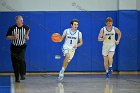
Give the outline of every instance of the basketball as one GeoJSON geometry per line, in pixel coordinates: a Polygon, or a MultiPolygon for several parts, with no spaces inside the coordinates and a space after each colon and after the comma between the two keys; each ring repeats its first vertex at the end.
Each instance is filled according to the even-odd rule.
{"type": "Polygon", "coordinates": [[[60,42],[61,40],[61,35],[58,33],[53,33],[51,37],[52,41],[55,42],[60,42]]]}

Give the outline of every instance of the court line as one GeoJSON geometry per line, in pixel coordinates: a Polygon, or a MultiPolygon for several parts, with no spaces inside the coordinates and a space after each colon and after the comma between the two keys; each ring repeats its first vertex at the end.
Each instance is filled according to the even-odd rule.
{"type": "Polygon", "coordinates": [[[10,80],[11,78],[11,93],[15,93],[14,82],[13,76],[11,76],[10,80]]]}
{"type": "Polygon", "coordinates": [[[0,86],[2,88],[7,88],[12,86],[0,86]]]}
{"type": "MultiPolygon", "coordinates": [[[[104,72],[65,72],[65,74],[69,74],[68,75],[70,74],[73,75],[78,74],[82,75],[91,74],[96,74],[94,75],[99,74],[107,74],[104,72]]],[[[29,72],[31,73],[27,73],[27,75],[58,75],[59,72],[29,72]]],[[[127,72],[127,71],[116,72],[117,71],[113,72],[113,74],[126,75],[139,75],[140,73],[140,71],[133,71],[129,72],[131,71],[127,72]]],[[[7,75],[11,75],[11,77],[15,74],[13,73],[0,73],[0,75],[4,76],[7,75]]]]}

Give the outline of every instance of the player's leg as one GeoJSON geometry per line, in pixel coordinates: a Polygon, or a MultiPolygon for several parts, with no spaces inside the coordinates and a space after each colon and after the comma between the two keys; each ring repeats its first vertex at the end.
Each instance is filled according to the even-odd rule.
{"type": "Polygon", "coordinates": [[[108,56],[104,56],[104,65],[106,73],[106,78],[109,78],[110,77],[109,68],[108,69],[109,65],[108,60],[108,56]]]}
{"type": "Polygon", "coordinates": [[[108,65],[109,67],[108,60],[108,56],[104,56],[104,63],[105,71],[108,72],[108,65]]]}
{"type": "Polygon", "coordinates": [[[64,72],[67,67],[70,56],[69,51],[68,49],[62,49],[63,53],[65,57],[63,61],[62,69],[61,69],[59,73],[59,78],[58,76],[59,80],[62,80],[64,76],[64,72]]]}
{"type": "Polygon", "coordinates": [[[110,47],[110,51],[108,55],[109,63],[109,73],[112,74],[113,70],[112,66],[113,64],[113,58],[115,51],[116,46],[114,45],[110,47]]]}
{"type": "Polygon", "coordinates": [[[65,54],[65,58],[63,62],[63,65],[62,70],[64,70],[65,71],[69,63],[72,59],[75,53],[75,50],[69,50],[68,53],[65,54]]]}
{"type": "Polygon", "coordinates": [[[61,67],[65,70],[67,67],[69,62],[70,56],[70,54],[68,53],[66,53],[65,56],[63,63],[63,67],[61,67]]]}
{"type": "Polygon", "coordinates": [[[102,52],[102,53],[104,60],[104,66],[106,73],[106,78],[109,78],[110,74],[109,76],[109,69],[108,71],[109,67],[108,69],[109,66],[108,59],[109,61],[108,57],[109,49],[108,45],[103,45],[102,52]]]}
{"type": "Polygon", "coordinates": [[[63,63],[62,69],[60,70],[59,75],[59,80],[62,80],[64,77],[64,72],[68,65],[68,61],[70,57],[69,53],[66,53],[65,56],[63,63]]]}
{"type": "Polygon", "coordinates": [[[64,72],[66,69],[69,63],[73,57],[75,52],[75,51],[68,50],[70,51],[65,50],[64,54],[65,52],[65,59],[64,59],[62,68],[59,73],[59,79],[62,80],[64,76],[64,72]]]}
{"type": "Polygon", "coordinates": [[[114,51],[113,51],[109,52],[108,58],[109,60],[109,72],[111,75],[113,71],[112,67],[113,61],[114,51]]]}

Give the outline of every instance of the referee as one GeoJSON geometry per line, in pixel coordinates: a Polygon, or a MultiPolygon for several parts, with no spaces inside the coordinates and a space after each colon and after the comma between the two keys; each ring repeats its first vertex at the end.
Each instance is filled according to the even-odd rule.
{"type": "Polygon", "coordinates": [[[8,31],[6,35],[7,39],[11,41],[11,48],[10,46],[11,58],[13,67],[15,76],[15,82],[18,82],[19,84],[20,80],[25,80],[26,68],[25,56],[26,46],[26,40],[29,40],[29,34],[30,28],[26,25],[23,24],[23,17],[19,15],[20,16],[16,16],[16,24],[10,27],[9,27],[8,31]]]}

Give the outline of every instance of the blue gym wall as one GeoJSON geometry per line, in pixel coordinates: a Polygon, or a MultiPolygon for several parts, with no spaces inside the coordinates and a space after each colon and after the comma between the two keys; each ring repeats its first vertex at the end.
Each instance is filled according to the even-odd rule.
{"type": "Polygon", "coordinates": [[[119,11],[119,28],[121,29],[122,33],[122,38],[121,42],[119,46],[118,53],[119,51],[118,56],[118,69],[121,70],[138,70],[137,66],[138,60],[138,56],[137,58],[138,54],[137,55],[138,47],[138,12],[136,10],[132,10],[128,11],[128,10],[126,11],[119,11]]]}
{"type": "MultiPolygon", "coordinates": [[[[61,49],[63,43],[52,43],[51,38],[52,33],[57,32],[62,34],[65,29],[70,27],[70,22],[74,17],[80,21],[78,30],[82,31],[84,44],[77,49],[74,57],[68,66],[67,71],[104,71],[103,58],[101,53],[102,47],[102,43],[97,41],[98,34],[100,30],[105,24],[105,20],[108,16],[112,17],[114,21],[114,25],[120,29],[122,33],[122,38],[119,45],[116,49],[113,66],[114,70],[119,71],[136,71],[140,70],[140,31],[140,12],[135,9],[114,10],[112,6],[116,5],[112,3],[117,3],[117,0],[112,1],[108,0],[106,1],[112,2],[110,10],[104,10],[104,7],[101,7],[100,11],[82,10],[82,6],[77,6],[78,4],[71,6],[71,5],[67,7],[72,7],[72,10],[76,8],[78,9],[75,11],[50,11],[22,11],[12,12],[12,7],[7,11],[1,11],[0,14],[0,72],[11,72],[13,71],[11,62],[10,57],[10,53],[9,49],[10,45],[10,42],[6,40],[6,36],[5,36],[9,26],[15,24],[15,16],[22,15],[24,19],[24,23],[30,26],[30,39],[27,43],[26,59],[27,67],[27,72],[35,72],[58,71],[61,69],[63,58],[64,58],[61,49]],[[55,59],[55,55],[60,55],[62,59],[55,59]]],[[[9,5],[6,3],[1,9],[9,5]]],[[[98,7],[96,3],[92,3],[96,5],[91,5],[98,7]]],[[[89,5],[91,0],[87,0],[89,5]]],[[[108,6],[105,5],[107,9],[108,6]]],[[[36,9],[31,7],[29,8],[36,9]]],[[[27,7],[29,7],[27,3],[27,7]]],[[[84,10],[84,5],[83,8],[84,10]]]]}
{"type": "Polygon", "coordinates": [[[137,67],[139,67],[136,69],[140,70],[140,11],[138,11],[138,53],[137,51],[138,55],[137,57],[138,59],[137,67]]]}

